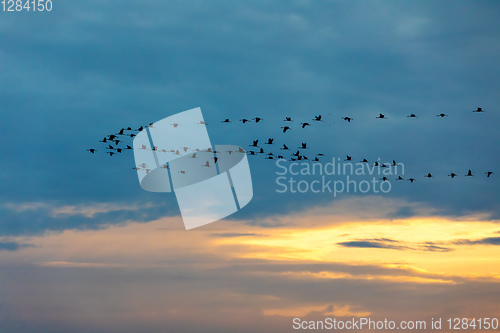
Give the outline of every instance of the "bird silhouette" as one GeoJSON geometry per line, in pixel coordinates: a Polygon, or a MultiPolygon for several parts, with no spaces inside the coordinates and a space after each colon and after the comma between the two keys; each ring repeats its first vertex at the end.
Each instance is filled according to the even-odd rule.
{"type": "Polygon", "coordinates": [[[379,119],[387,119],[384,114],[381,113],[380,112],[378,117],[374,117],[376,118],[379,119]]]}
{"type": "Polygon", "coordinates": [[[486,174],[488,178],[494,173],[490,171],[489,171],[484,174],[486,174]]]}
{"type": "Polygon", "coordinates": [[[260,140],[253,140],[253,144],[249,146],[255,147],[258,147],[258,141],[260,140]]]}
{"type": "Polygon", "coordinates": [[[263,119],[259,117],[255,117],[255,118],[252,119],[255,120],[256,123],[258,123],[263,119]]]}
{"type": "Polygon", "coordinates": [[[307,126],[310,126],[310,124],[306,122],[305,123],[301,123],[303,129],[304,128],[307,126]]]}
{"type": "Polygon", "coordinates": [[[272,138],[268,138],[268,142],[265,144],[273,144],[274,139],[272,138]]]}
{"type": "Polygon", "coordinates": [[[363,163],[368,163],[368,160],[366,159],[364,159],[359,162],[363,163]]]}
{"type": "Polygon", "coordinates": [[[433,177],[431,173],[429,173],[424,177],[431,178],[433,177]]]}
{"type": "Polygon", "coordinates": [[[93,154],[98,150],[96,149],[88,149],[86,150],[93,154]]]}
{"type": "Polygon", "coordinates": [[[279,149],[284,150],[289,150],[289,149],[286,144],[283,144],[283,147],[279,149]]]}
{"type": "Polygon", "coordinates": [[[283,133],[286,133],[286,131],[292,129],[290,127],[286,126],[284,127],[280,127],[283,129],[283,133]]]}
{"type": "Polygon", "coordinates": [[[126,129],[122,128],[117,135],[124,135],[124,130],[126,129]]]}
{"type": "Polygon", "coordinates": [[[301,143],[301,146],[298,148],[303,149],[308,149],[308,148],[306,143],[301,143]]]}
{"type": "Polygon", "coordinates": [[[176,128],[181,125],[177,123],[172,123],[174,124],[170,124],[175,128],[176,128]]]}
{"type": "Polygon", "coordinates": [[[106,137],[104,137],[102,141],[101,139],[99,142],[106,143],[107,141],[106,137]]]}
{"type": "Polygon", "coordinates": [[[259,152],[257,153],[263,154],[264,152],[263,148],[260,148],[259,152]]]}
{"type": "Polygon", "coordinates": [[[352,122],[350,121],[354,119],[353,118],[347,117],[343,117],[342,119],[348,122],[352,122]]]}
{"type": "Polygon", "coordinates": [[[397,162],[394,160],[393,161],[392,166],[398,166],[397,162]]]}
{"type": "Polygon", "coordinates": [[[244,124],[248,122],[250,122],[250,120],[243,118],[245,119],[240,119],[240,121],[244,124]]]}
{"type": "Polygon", "coordinates": [[[418,117],[416,115],[412,113],[413,114],[411,114],[408,116],[406,117],[414,118],[418,117]]]}
{"type": "Polygon", "coordinates": [[[452,179],[458,175],[456,174],[452,172],[453,173],[451,173],[447,176],[450,176],[452,179]]]}
{"type": "Polygon", "coordinates": [[[385,177],[380,178],[380,180],[384,181],[388,180],[388,178],[384,176],[385,177]]]}
{"type": "Polygon", "coordinates": [[[443,113],[441,113],[437,115],[437,117],[441,117],[442,118],[447,116],[449,116],[443,113]]]}
{"type": "Polygon", "coordinates": [[[395,180],[405,180],[400,176],[397,176],[399,177],[395,180]]]}
{"type": "Polygon", "coordinates": [[[409,178],[408,181],[413,182],[416,180],[413,178],[409,178]]]}
{"type": "Polygon", "coordinates": [[[470,169],[469,169],[467,174],[464,176],[474,176],[471,171],[470,169]]]}
{"type": "Polygon", "coordinates": [[[220,122],[226,123],[230,123],[231,121],[228,119],[226,119],[220,122]]]}
{"type": "Polygon", "coordinates": [[[346,159],[343,161],[351,161],[352,160],[351,156],[347,155],[346,154],[346,159]]]}
{"type": "Polygon", "coordinates": [[[484,111],[483,111],[481,107],[478,107],[477,110],[472,111],[475,112],[486,112],[484,111]]]}
{"type": "Polygon", "coordinates": [[[317,121],[321,121],[322,117],[321,115],[317,115],[319,116],[313,116],[315,117],[311,120],[317,121]]]}
{"type": "Polygon", "coordinates": [[[285,118],[284,122],[285,121],[291,122],[292,120],[292,118],[290,117],[285,117],[285,118]]]}

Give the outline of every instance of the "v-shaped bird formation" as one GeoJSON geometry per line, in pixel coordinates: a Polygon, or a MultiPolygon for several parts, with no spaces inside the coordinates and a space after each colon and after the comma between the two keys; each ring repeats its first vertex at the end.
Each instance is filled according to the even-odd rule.
{"type": "MultiPolygon", "coordinates": [[[[265,143],[261,146],[258,139],[253,140],[245,154],[251,156],[261,156],[268,160],[284,160],[293,162],[297,161],[306,162],[320,162],[326,155],[320,152],[312,153],[307,142],[302,142],[298,147],[291,147],[285,143],[276,144],[274,137],[269,137],[265,143]]],[[[136,133],[152,127],[152,122],[148,125],[144,125],[137,128],[128,127],[122,128],[116,133],[106,135],[99,141],[102,145],[101,149],[92,148],[86,149],[89,153],[94,154],[99,151],[103,151],[110,156],[123,153],[132,149],[131,144],[124,141],[133,139],[136,135],[136,133]]],[[[325,123],[324,117],[320,114],[314,116],[308,121],[296,123],[301,125],[294,126],[295,122],[293,118],[289,116],[285,116],[282,121],[284,126],[280,126],[278,133],[285,137],[296,131],[301,131],[318,123],[325,123]]],[[[244,118],[234,121],[245,125],[252,123],[258,124],[263,122],[265,118],[259,117],[252,118],[244,118]]],[[[176,155],[180,155],[179,149],[171,149],[168,147],[158,147],[154,146],[151,150],[161,153],[168,153],[176,155]]],[[[374,160],[372,167],[385,168],[397,167],[398,163],[394,159],[391,163],[382,163],[374,160]]],[[[201,151],[198,147],[181,147],[185,154],[188,150],[192,153],[191,158],[198,158],[197,153],[201,151]]],[[[206,167],[213,167],[217,162],[217,156],[208,160],[200,161],[200,165],[206,167]]],[[[478,175],[486,175],[482,177],[490,178],[495,172],[488,170],[482,170],[478,175]]],[[[143,164],[132,168],[137,170],[141,169],[147,172],[151,171],[150,166],[143,164]]],[[[417,179],[412,177],[405,179],[399,176],[393,179],[398,181],[406,180],[412,183],[417,179]]],[[[230,118],[226,118],[221,121],[222,126],[227,126],[233,122],[230,118]]],[[[355,121],[351,116],[344,116],[339,119],[341,119],[348,123],[355,121]]],[[[472,177],[476,176],[470,168],[463,176],[468,177],[472,177]]],[[[379,113],[374,119],[389,119],[385,114],[379,113]]],[[[430,179],[436,177],[430,172],[421,176],[430,179]]],[[[448,176],[452,179],[461,175],[452,171],[448,176]]],[[[353,157],[347,154],[344,162],[353,162],[353,157]]],[[[479,106],[473,113],[481,113],[486,112],[479,106]]],[[[442,118],[450,116],[441,112],[435,116],[442,118]]],[[[357,163],[370,163],[366,158],[362,158],[357,163]]],[[[175,129],[183,124],[173,123],[170,125],[175,129]]],[[[406,118],[419,118],[416,114],[412,113],[406,118]]],[[[379,179],[384,182],[390,179],[385,176],[379,179]]],[[[198,124],[207,125],[203,120],[198,124]]],[[[140,149],[148,149],[144,144],[140,149]]],[[[239,153],[245,152],[241,147],[239,153]]],[[[180,171],[181,174],[185,174],[185,171],[180,171]]],[[[163,167],[168,168],[168,165],[163,167]]]]}

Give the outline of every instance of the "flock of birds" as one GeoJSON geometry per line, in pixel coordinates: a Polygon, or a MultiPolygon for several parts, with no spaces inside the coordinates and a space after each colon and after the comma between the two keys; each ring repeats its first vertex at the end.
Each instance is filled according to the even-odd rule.
{"type": "MultiPolygon", "coordinates": [[[[318,162],[326,154],[318,153],[307,156],[305,152],[310,148],[305,141],[297,147],[290,147],[283,143],[279,149],[280,152],[275,154],[266,148],[276,145],[273,138],[268,138],[264,144],[266,149],[259,144],[259,140],[253,140],[245,154],[251,156],[264,156],[267,160],[309,161],[318,162]]],[[[153,122],[151,124],[134,129],[130,127],[122,128],[116,133],[105,136],[99,142],[105,145],[103,149],[109,156],[122,153],[129,150],[133,150],[130,144],[126,144],[125,141],[135,137],[137,132],[141,132],[147,127],[153,127],[153,122]]],[[[299,128],[303,129],[315,123],[325,122],[322,115],[316,115],[308,122],[301,122],[299,128]]],[[[286,133],[292,129],[293,118],[288,116],[283,119],[282,133],[286,133]]],[[[392,164],[375,161],[373,167],[385,168],[398,166],[397,162],[393,159],[392,164]]],[[[263,122],[263,118],[258,117],[250,119],[245,118],[237,120],[244,124],[252,122],[257,123],[263,122]]],[[[176,155],[180,155],[179,150],[169,150],[153,147],[152,150],[172,153],[176,155]]],[[[202,166],[209,167],[218,162],[216,156],[210,161],[203,162],[202,166]]],[[[132,168],[138,170],[142,169],[147,172],[152,170],[146,165],[140,165],[132,168]]],[[[355,119],[344,115],[341,119],[349,123],[355,119]]],[[[196,158],[200,149],[193,149],[191,158],[196,158]]],[[[375,119],[388,119],[385,114],[380,113],[375,119]]],[[[86,150],[93,154],[100,150],[94,148],[90,148],[86,150]]],[[[226,124],[233,122],[228,117],[220,122],[226,124]]],[[[486,171],[484,175],[488,178],[495,173],[491,171],[486,171]]],[[[475,176],[470,169],[464,176],[469,177],[475,176]]],[[[472,111],[478,113],[485,112],[480,106],[477,109],[472,111]]],[[[459,174],[452,172],[448,176],[454,179],[459,174]]],[[[449,115],[441,113],[435,116],[443,118],[449,115]]],[[[351,156],[347,155],[344,161],[353,161],[351,156]]],[[[429,178],[433,178],[434,174],[428,173],[424,177],[429,178]]],[[[419,118],[413,113],[407,116],[409,118],[419,118]]],[[[366,159],[362,159],[358,163],[371,163],[366,159]]],[[[173,123],[172,125],[175,129],[182,124],[173,123]]],[[[390,180],[385,176],[379,179],[385,181],[390,180]]],[[[395,180],[406,180],[399,175],[395,180]]],[[[407,181],[414,182],[416,178],[408,178],[407,181]]],[[[187,152],[188,147],[183,147],[184,152],[187,152]]],[[[202,120],[199,124],[207,125],[202,120]]],[[[239,152],[245,152],[241,147],[239,152]]],[[[145,146],[140,149],[146,149],[145,146]]]]}

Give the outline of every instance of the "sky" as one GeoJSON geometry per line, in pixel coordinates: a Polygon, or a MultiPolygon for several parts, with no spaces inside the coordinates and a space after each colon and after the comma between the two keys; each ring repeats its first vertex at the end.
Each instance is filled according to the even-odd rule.
{"type": "MultiPolygon", "coordinates": [[[[306,319],[371,317],[404,320],[457,317],[500,317],[500,243],[499,136],[500,40],[499,3],[483,1],[253,1],[248,3],[225,1],[90,1],[53,2],[52,12],[0,12],[0,107],[3,168],[0,172],[0,331],[5,332],[166,332],[290,332],[295,316],[306,319]],[[202,111],[212,143],[238,145],[250,152],[253,139],[273,154],[285,154],[279,147],[284,143],[294,151],[305,141],[310,148],[301,152],[311,159],[319,152],[321,164],[351,156],[354,163],[364,160],[404,164],[403,182],[389,174],[390,191],[359,193],[279,193],[278,177],[283,168],[263,156],[249,156],[254,197],[246,207],[223,220],[186,232],[174,194],[145,192],[139,185],[132,151],[108,156],[99,140],[128,126],[136,128],[198,106],[202,111]],[[284,117],[292,117],[291,130],[283,134],[284,117]],[[264,119],[243,124],[239,119],[264,119]],[[274,137],[274,146],[263,143],[274,137]],[[486,113],[473,113],[480,106],[486,113]],[[388,119],[375,119],[382,112],[388,119]],[[321,123],[312,119],[322,114],[321,123]],[[301,129],[303,121],[312,125],[301,129]]],[[[380,186],[382,175],[350,177],[358,181],[375,179],[380,186]]],[[[318,175],[296,175],[296,181],[322,180],[318,175]]],[[[328,181],[345,180],[345,176],[326,176],[328,181]]]]}

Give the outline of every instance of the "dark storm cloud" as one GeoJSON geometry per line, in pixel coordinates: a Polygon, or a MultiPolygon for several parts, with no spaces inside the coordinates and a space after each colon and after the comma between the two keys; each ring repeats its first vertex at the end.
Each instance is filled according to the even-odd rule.
{"type": "MultiPolygon", "coordinates": [[[[401,198],[433,207],[436,215],[490,214],[491,219],[498,219],[498,172],[486,180],[484,172],[497,170],[500,160],[497,104],[500,72],[498,43],[500,27],[495,15],[499,5],[492,3],[476,3],[465,6],[451,2],[407,4],[394,1],[353,3],[295,1],[255,2],[245,5],[221,1],[119,2],[89,1],[58,3],[52,12],[39,15],[3,15],[0,30],[2,136],[8,143],[0,147],[6,165],[0,176],[2,201],[25,202],[45,200],[76,204],[100,201],[134,202],[145,201],[161,205],[156,217],[179,211],[173,194],[146,193],[138,185],[132,155],[107,157],[101,153],[92,156],[84,150],[93,146],[102,150],[97,141],[125,126],[135,127],[196,106],[201,106],[213,143],[229,142],[247,148],[252,139],[274,137],[277,144],[286,143],[296,147],[302,141],[329,156],[392,160],[406,163],[405,178],[415,177],[415,183],[392,181],[392,191],[384,196],[401,198]],[[294,117],[296,123],[310,120],[314,114],[323,114],[327,123],[302,131],[297,128],[284,135],[279,128],[285,115],[294,117]],[[226,125],[219,122],[224,118],[239,119],[257,115],[265,118],[260,126],[226,125]],[[479,105],[488,112],[482,114],[471,113],[479,105]],[[475,173],[473,180],[463,176],[469,168],[475,173]],[[386,113],[388,120],[374,119],[379,112],[386,113]],[[340,119],[346,115],[355,118],[351,124],[340,119]],[[436,178],[424,179],[426,172],[432,172],[436,178]],[[442,119],[435,116],[441,112],[451,115],[442,119]],[[419,118],[409,120],[408,113],[416,113],[419,118]],[[451,172],[459,174],[454,180],[446,176],[451,172]]],[[[287,212],[299,211],[314,205],[329,205],[335,198],[330,194],[279,194],[275,192],[276,168],[271,161],[250,158],[255,196],[250,204],[232,217],[258,223],[260,218],[287,212]]],[[[38,223],[18,227],[27,231],[53,229],[53,223],[44,219],[38,223]]],[[[414,214],[411,209],[402,207],[387,218],[409,217],[414,214]]],[[[76,227],[87,225],[87,221],[73,222],[76,227]]],[[[7,220],[24,220],[11,214],[7,220]]]]}

